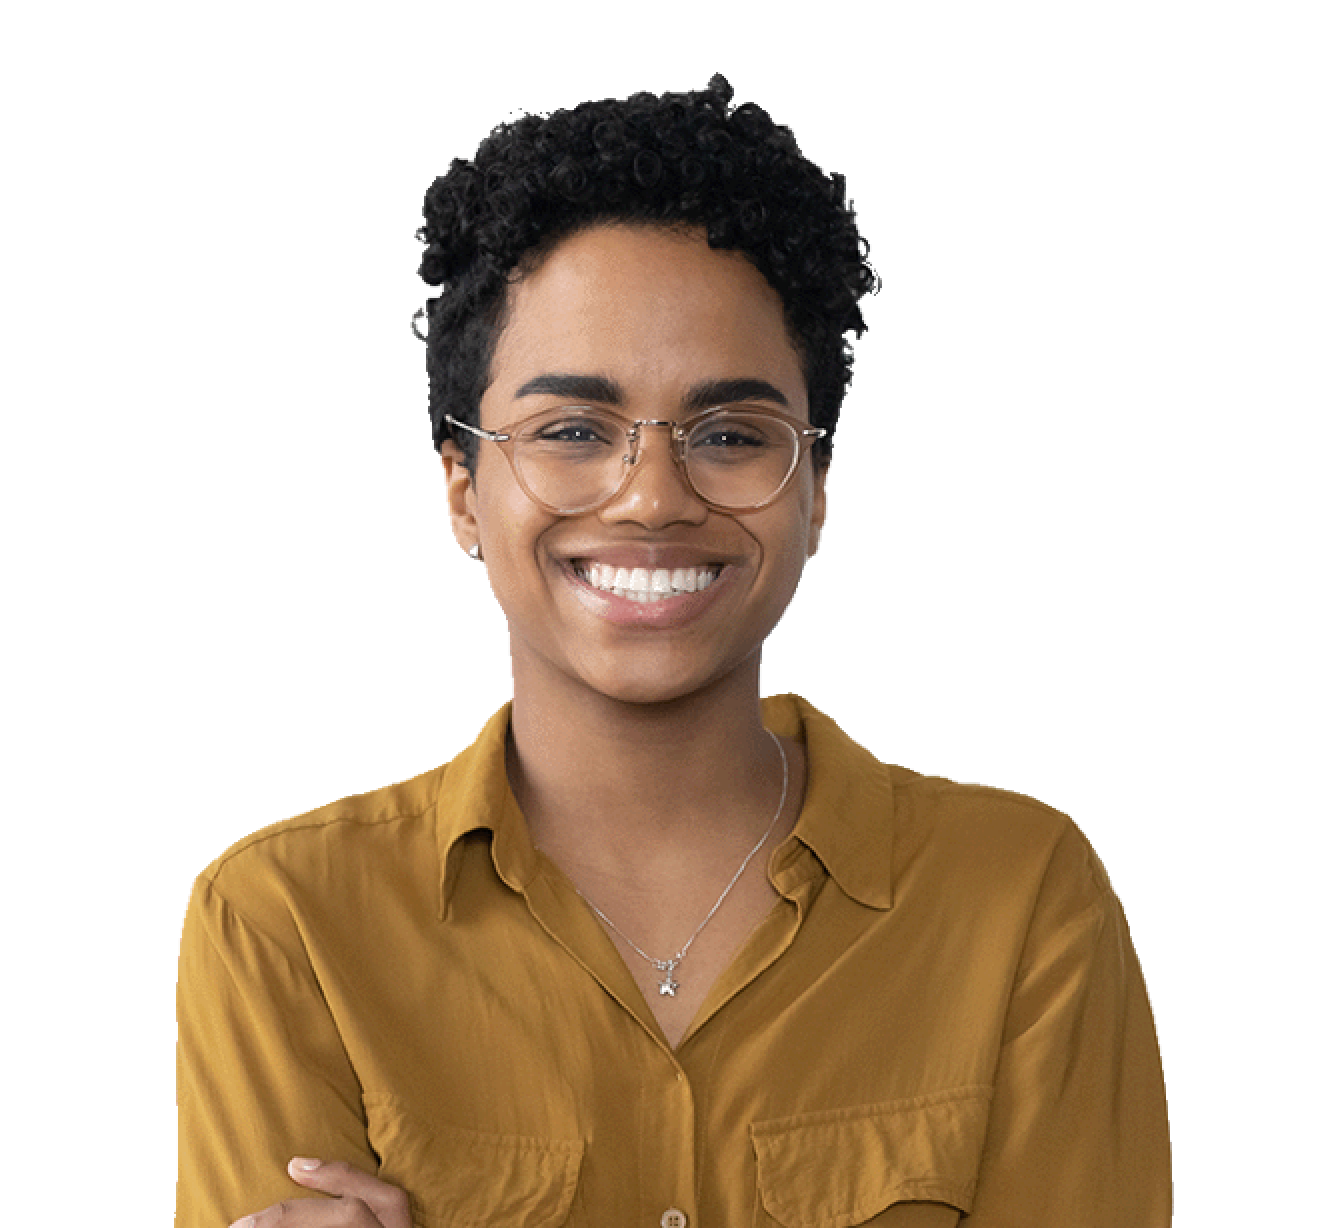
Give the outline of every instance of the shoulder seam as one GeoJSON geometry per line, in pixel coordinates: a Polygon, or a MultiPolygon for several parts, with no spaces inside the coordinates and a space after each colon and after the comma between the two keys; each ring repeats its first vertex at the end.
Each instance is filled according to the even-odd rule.
{"type": "MultiPolygon", "coordinates": [[[[238,855],[278,837],[295,832],[314,831],[344,824],[352,824],[358,826],[385,825],[400,821],[419,817],[435,809],[436,795],[434,790],[432,797],[413,808],[388,815],[357,816],[350,814],[332,814],[315,820],[310,817],[317,811],[277,822],[241,838],[211,862],[199,877],[211,883],[223,867],[238,855]]],[[[339,806],[331,802],[330,807],[339,806]]]]}
{"type": "Polygon", "coordinates": [[[1067,822],[1072,821],[1065,812],[1033,796],[997,786],[955,781],[948,778],[913,773],[907,776],[895,779],[894,784],[895,789],[924,785],[938,793],[958,792],[979,794],[1011,804],[1049,814],[1067,822]]]}

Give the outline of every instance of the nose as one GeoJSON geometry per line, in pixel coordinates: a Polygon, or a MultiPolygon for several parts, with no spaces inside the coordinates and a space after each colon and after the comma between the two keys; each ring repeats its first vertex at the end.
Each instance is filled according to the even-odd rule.
{"type": "Polygon", "coordinates": [[[599,516],[608,523],[633,522],[654,530],[676,522],[701,523],[708,514],[707,506],[691,491],[676,459],[671,424],[664,422],[643,422],[638,425],[639,437],[633,455],[634,459],[624,485],[612,500],[599,510],[599,516]]]}

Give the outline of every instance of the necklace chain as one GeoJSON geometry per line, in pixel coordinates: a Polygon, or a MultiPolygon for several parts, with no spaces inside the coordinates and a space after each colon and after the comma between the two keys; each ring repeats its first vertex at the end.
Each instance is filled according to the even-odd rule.
{"type": "Polygon", "coordinates": [[[766,843],[782,814],[788,791],[789,774],[787,757],[780,741],[775,735],[770,734],[782,760],[782,786],[779,804],[769,826],[759,840],[748,853],[712,907],[679,951],[669,959],[657,959],[644,951],[619,929],[617,925],[579,891],[580,896],[597,917],[618,935],[631,948],[664,976],[657,989],[661,996],[676,996],[680,983],[674,978],[674,973],[694,942],[705,928],[735,886],[754,857],[766,843]]]}

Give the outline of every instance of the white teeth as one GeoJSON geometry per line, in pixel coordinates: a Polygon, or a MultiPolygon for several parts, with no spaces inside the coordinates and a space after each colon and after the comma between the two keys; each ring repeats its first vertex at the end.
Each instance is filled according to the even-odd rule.
{"type": "Polygon", "coordinates": [[[666,599],[675,595],[701,591],[709,587],[720,570],[719,566],[672,569],[616,568],[611,565],[594,561],[590,563],[578,563],[575,568],[577,574],[595,588],[640,602],[651,602],[666,599]]]}

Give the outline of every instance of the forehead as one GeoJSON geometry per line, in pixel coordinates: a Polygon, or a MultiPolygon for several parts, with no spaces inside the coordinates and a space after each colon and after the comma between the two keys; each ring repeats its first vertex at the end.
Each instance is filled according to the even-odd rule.
{"type": "Polygon", "coordinates": [[[780,297],[743,253],[712,250],[701,233],[635,225],[598,226],[561,240],[537,266],[511,284],[507,321],[493,354],[488,398],[509,399],[526,381],[548,373],[603,376],[621,386],[627,401],[680,396],[696,382],[758,377],[780,388],[790,406],[806,413],[807,397],[799,356],[791,341],[780,297]]]}

